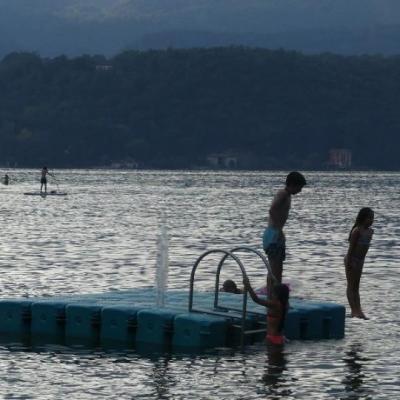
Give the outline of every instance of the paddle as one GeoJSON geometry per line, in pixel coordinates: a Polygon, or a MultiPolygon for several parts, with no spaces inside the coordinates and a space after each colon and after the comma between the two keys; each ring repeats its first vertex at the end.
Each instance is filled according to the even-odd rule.
{"type": "Polygon", "coordinates": [[[51,175],[52,177],[53,178],[55,182],[57,187],[57,191],[60,192],[59,185],[57,180],[54,174],[53,173],[49,173],[50,177],[51,175]]]}

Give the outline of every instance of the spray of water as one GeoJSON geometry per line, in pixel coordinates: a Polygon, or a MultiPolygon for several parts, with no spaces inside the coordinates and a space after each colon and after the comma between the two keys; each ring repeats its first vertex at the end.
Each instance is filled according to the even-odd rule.
{"type": "Polygon", "coordinates": [[[168,268],[169,264],[168,253],[169,241],[168,237],[166,219],[164,214],[161,219],[161,226],[157,241],[157,248],[158,252],[157,256],[156,273],[156,280],[157,306],[162,307],[165,305],[165,300],[168,282],[168,268]]]}

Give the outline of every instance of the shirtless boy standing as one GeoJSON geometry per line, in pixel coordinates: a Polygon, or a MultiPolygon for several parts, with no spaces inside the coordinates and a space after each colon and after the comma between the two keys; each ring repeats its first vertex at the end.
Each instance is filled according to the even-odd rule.
{"type": "MultiPolygon", "coordinates": [[[[285,237],[283,229],[288,217],[291,204],[291,196],[301,192],[302,188],[306,185],[306,181],[303,175],[298,172],[290,172],[286,179],[286,184],[285,188],[278,191],[272,202],[269,212],[268,226],[264,232],[263,239],[263,247],[268,257],[272,272],[278,283],[281,283],[282,279],[283,262],[286,254],[285,237]]],[[[267,282],[267,292],[271,293],[273,282],[269,276],[267,282]]]]}

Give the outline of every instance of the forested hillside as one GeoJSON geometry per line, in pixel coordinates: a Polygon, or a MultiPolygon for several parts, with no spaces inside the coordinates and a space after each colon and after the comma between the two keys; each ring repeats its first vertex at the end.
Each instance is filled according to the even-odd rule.
{"type": "Polygon", "coordinates": [[[329,55],[307,56],[293,52],[240,48],[201,49],[136,52],[124,52],[110,59],[86,56],[70,59],[63,57],[46,59],[30,53],[13,53],[4,58],[0,65],[0,165],[37,166],[44,163],[54,166],[75,167],[108,165],[123,160],[134,160],[145,168],[188,168],[205,166],[207,156],[218,151],[236,154],[243,168],[320,168],[325,165],[329,148],[342,147],[352,149],[355,167],[365,168],[398,169],[400,165],[398,153],[400,122],[398,107],[400,96],[400,57],[345,57],[329,55]]]}

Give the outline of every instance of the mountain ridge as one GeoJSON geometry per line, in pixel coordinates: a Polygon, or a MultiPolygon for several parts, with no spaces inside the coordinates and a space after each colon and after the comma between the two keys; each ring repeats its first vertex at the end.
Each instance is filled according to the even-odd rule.
{"type": "MultiPolygon", "coordinates": [[[[9,45],[3,43],[0,49],[0,55],[4,55],[10,49],[18,51],[35,51],[45,56],[54,56],[59,54],[78,55],[83,53],[112,55],[126,48],[142,48],[150,35],[158,35],[162,32],[206,32],[211,37],[231,36],[232,45],[268,46],[307,51],[307,42],[320,42],[309,51],[321,51],[340,52],[340,47],[345,47],[345,54],[368,52],[379,52],[393,54],[399,52],[396,45],[385,46],[385,40],[391,43],[400,41],[400,36],[396,29],[390,34],[390,27],[397,25],[400,20],[400,2],[392,0],[252,0],[173,0],[88,0],[84,2],[75,0],[37,0],[33,3],[25,0],[0,0],[0,26],[5,38],[9,38],[9,45]],[[366,40],[371,40],[369,30],[376,36],[376,44],[370,48],[362,43],[362,35],[367,35],[366,40]],[[248,39],[253,34],[253,40],[248,39]]],[[[195,41],[187,43],[185,47],[196,47],[195,41]]],[[[220,45],[217,39],[214,45],[220,45]]]]}

